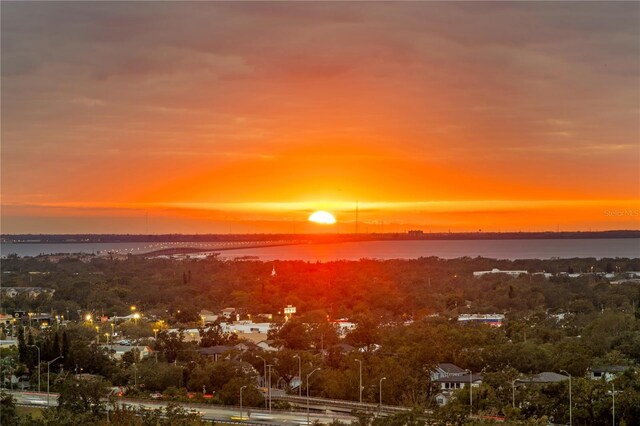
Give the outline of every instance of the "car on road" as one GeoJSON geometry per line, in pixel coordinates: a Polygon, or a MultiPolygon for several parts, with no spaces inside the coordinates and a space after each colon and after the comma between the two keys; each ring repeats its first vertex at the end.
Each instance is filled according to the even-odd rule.
{"type": "Polygon", "coordinates": [[[163,397],[163,395],[161,393],[158,392],[150,394],[150,397],[153,399],[162,399],[163,397]]]}
{"type": "Polygon", "coordinates": [[[38,398],[25,398],[25,401],[23,401],[27,404],[34,405],[48,405],[47,400],[38,398]]]}
{"type": "Polygon", "coordinates": [[[265,421],[263,422],[271,421],[275,418],[271,415],[263,413],[251,413],[249,416],[251,420],[258,421],[265,421]]]}

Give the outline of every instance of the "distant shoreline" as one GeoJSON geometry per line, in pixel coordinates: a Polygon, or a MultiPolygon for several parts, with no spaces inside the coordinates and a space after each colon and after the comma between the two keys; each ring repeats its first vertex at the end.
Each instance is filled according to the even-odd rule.
{"type": "Polygon", "coordinates": [[[163,242],[210,242],[233,241],[288,241],[322,243],[357,241],[455,240],[482,240],[545,239],[599,239],[640,238],[640,230],[611,230],[613,231],[579,232],[471,232],[433,233],[418,231],[410,231],[406,233],[334,234],[154,234],[150,235],[142,234],[7,234],[1,236],[1,243],[6,244],[48,244],[101,243],[125,243],[142,242],[146,243],[163,242]]]}

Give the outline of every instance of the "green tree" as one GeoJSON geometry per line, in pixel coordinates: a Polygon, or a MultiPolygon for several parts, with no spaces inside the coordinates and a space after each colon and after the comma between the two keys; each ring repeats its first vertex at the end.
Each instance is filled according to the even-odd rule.
{"type": "Polygon", "coordinates": [[[190,411],[174,403],[170,403],[164,408],[160,408],[152,410],[141,408],[134,408],[121,405],[116,407],[111,415],[111,423],[115,426],[202,426],[211,424],[203,420],[201,415],[190,411]]]}
{"type": "Polygon", "coordinates": [[[170,363],[174,362],[178,356],[179,352],[185,349],[186,345],[184,341],[184,333],[181,329],[176,333],[171,333],[166,330],[161,330],[158,334],[156,345],[158,351],[163,352],[166,360],[170,363]]]}
{"type": "MultiPolygon", "coordinates": [[[[115,372],[117,368],[114,361],[109,357],[106,350],[97,346],[94,344],[88,344],[86,340],[74,340],[71,345],[70,351],[70,355],[75,362],[79,367],[83,368],[85,373],[99,374],[105,377],[108,377],[115,372]]],[[[72,368],[76,368],[74,364],[72,368]]]]}
{"type": "Polygon", "coordinates": [[[306,350],[310,348],[311,341],[309,333],[308,325],[296,319],[291,319],[284,324],[279,330],[276,337],[277,341],[281,343],[285,348],[295,350],[306,350]]]}
{"type": "Polygon", "coordinates": [[[109,392],[109,387],[108,383],[101,379],[88,379],[79,380],[72,376],[62,383],[58,400],[58,408],[62,410],[67,410],[73,413],[85,413],[89,412],[96,416],[103,411],[105,406],[103,401],[107,396],[109,392]]]}
{"type": "Polygon", "coordinates": [[[62,334],[61,354],[64,358],[63,357],[63,361],[65,368],[69,370],[75,366],[75,362],[74,358],[70,354],[70,343],[68,334],[65,329],[62,334]]]}
{"type": "Polygon", "coordinates": [[[264,405],[264,398],[260,392],[256,387],[254,381],[243,378],[235,377],[225,384],[219,392],[217,396],[224,405],[239,405],[240,391],[240,387],[247,386],[243,391],[243,405],[250,407],[259,407],[264,405]]]}
{"type": "Polygon", "coordinates": [[[48,361],[54,359],[52,348],[52,343],[49,335],[46,335],[44,339],[40,341],[38,346],[39,346],[41,353],[41,359],[45,361],[48,361]]]}
{"type": "Polygon", "coordinates": [[[372,350],[374,344],[379,343],[379,326],[378,321],[375,320],[373,316],[365,314],[356,319],[356,328],[346,336],[346,341],[354,346],[361,348],[368,352],[372,350]]]}
{"type": "Polygon", "coordinates": [[[58,408],[49,408],[42,411],[42,417],[39,419],[33,419],[29,418],[27,421],[23,421],[24,426],[71,426],[95,424],[99,421],[92,412],[75,412],[57,407],[58,408]]]}
{"type": "Polygon", "coordinates": [[[123,354],[121,361],[124,366],[126,366],[134,364],[139,362],[141,358],[140,355],[140,350],[136,348],[134,348],[129,351],[123,354]]]}
{"type": "Polygon", "coordinates": [[[378,417],[373,420],[372,426],[425,426],[426,422],[423,411],[416,408],[411,411],[407,412],[394,414],[387,417],[378,417]]]}
{"type": "Polygon", "coordinates": [[[60,343],[60,337],[58,332],[54,333],[54,338],[52,344],[52,357],[55,358],[61,355],[62,355],[60,343]]]}
{"type": "Polygon", "coordinates": [[[8,426],[15,426],[19,424],[19,421],[13,396],[2,392],[0,395],[0,418],[3,425],[8,426]]]}
{"type": "Polygon", "coordinates": [[[312,323],[310,327],[309,334],[311,339],[311,343],[316,350],[322,349],[326,349],[341,342],[338,332],[338,326],[325,320],[322,322],[312,323]]]}
{"type": "Polygon", "coordinates": [[[221,345],[233,344],[237,343],[238,339],[238,335],[235,333],[224,332],[219,322],[217,322],[205,328],[202,327],[198,329],[201,338],[200,345],[202,347],[207,347],[221,345]]]}
{"type": "Polygon", "coordinates": [[[26,346],[27,354],[25,363],[29,370],[33,370],[37,363],[37,350],[34,346],[34,339],[30,328],[27,334],[26,346]]]}
{"type": "Polygon", "coordinates": [[[18,334],[17,338],[18,342],[19,358],[20,362],[21,362],[26,364],[28,360],[28,352],[25,339],[24,331],[24,327],[18,326],[18,334]]]}
{"type": "Polygon", "coordinates": [[[155,363],[155,361],[147,359],[138,364],[138,373],[140,382],[144,384],[147,391],[162,391],[172,386],[177,386],[182,381],[183,368],[175,365],[164,362],[155,363]]]}

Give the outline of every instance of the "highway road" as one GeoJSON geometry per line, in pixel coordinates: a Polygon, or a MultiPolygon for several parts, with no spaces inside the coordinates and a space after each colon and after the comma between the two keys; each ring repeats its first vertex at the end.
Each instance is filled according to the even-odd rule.
{"type": "Polygon", "coordinates": [[[305,410],[308,402],[311,409],[320,411],[329,410],[336,412],[350,413],[354,410],[365,412],[379,413],[384,416],[401,412],[412,411],[409,407],[386,405],[380,405],[372,403],[362,403],[346,400],[329,399],[316,397],[306,398],[282,393],[272,396],[272,400],[279,400],[287,402],[294,406],[305,410]]]}
{"type": "MultiPolygon", "coordinates": [[[[263,409],[250,408],[248,412],[246,406],[243,410],[243,415],[241,419],[239,407],[215,406],[200,404],[179,403],[186,409],[199,412],[204,419],[237,424],[254,425],[307,425],[306,411],[288,411],[274,410],[270,412],[263,409]]],[[[17,405],[47,407],[47,393],[5,391],[15,397],[17,405]]],[[[349,424],[356,419],[344,413],[311,412],[309,417],[311,423],[317,420],[326,424],[338,419],[345,423],[349,424]]],[[[134,407],[141,407],[149,409],[155,409],[167,406],[169,401],[130,400],[125,398],[117,398],[117,405],[123,404],[134,407]]],[[[57,394],[51,393],[49,402],[49,406],[57,406],[57,394]]]]}

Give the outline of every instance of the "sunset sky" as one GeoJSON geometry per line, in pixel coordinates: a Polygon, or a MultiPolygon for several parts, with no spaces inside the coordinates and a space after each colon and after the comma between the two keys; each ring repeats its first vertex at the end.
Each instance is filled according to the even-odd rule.
{"type": "Polygon", "coordinates": [[[360,211],[361,230],[383,232],[422,229],[426,231],[500,231],[640,229],[640,3],[557,2],[495,3],[376,2],[198,3],[176,2],[1,2],[2,233],[353,232],[356,200],[360,211]],[[308,215],[317,208],[334,213],[339,223],[325,226],[307,222],[308,215]]]}

